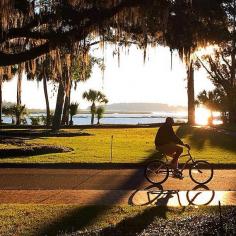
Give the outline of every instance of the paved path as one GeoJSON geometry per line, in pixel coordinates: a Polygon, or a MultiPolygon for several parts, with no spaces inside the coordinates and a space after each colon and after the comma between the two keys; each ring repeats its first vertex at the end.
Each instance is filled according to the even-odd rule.
{"type": "Polygon", "coordinates": [[[203,188],[193,183],[186,172],[184,172],[185,178],[181,180],[170,178],[161,186],[153,186],[143,178],[143,169],[114,169],[110,170],[92,169],[46,169],[2,168],[0,171],[0,203],[26,203],[49,204],[109,204],[113,205],[122,204],[145,205],[150,204],[156,204],[172,206],[177,206],[193,204],[200,205],[204,204],[217,205],[220,200],[223,205],[236,205],[236,170],[215,170],[214,178],[208,185],[203,188]]]}
{"type": "MultiPolygon", "coordinates": [[[[25,168],[2,168],[0,171],[0,189],[11,190],[56,190],[60,189],[69,190],[136,190],[136,189],[148,187],[150,183],[146,181],[143,175],[143,169],[88,169],[39,169],[31,168],[33,169],[25,168]]],[[[213,180],[206,186],[212,190],[236,190],[236,170],[215,170],[213,180]]],[[[191,190],[197,185],[189,178],[187,170],[184,173],[185,178],[182,180],[170,178],[162,185],[164,190],[191,190]]]]}

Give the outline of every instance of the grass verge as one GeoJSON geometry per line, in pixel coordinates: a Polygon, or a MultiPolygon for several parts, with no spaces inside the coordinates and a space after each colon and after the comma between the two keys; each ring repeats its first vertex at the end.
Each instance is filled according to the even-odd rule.
{"type": "MultiPolygon", "coordinates": [[[[74,135],[69,137],[33,137],[25,142],[30,144],[53,145],[60,145],[70,147],[74,149],[74,151],[65,153],[56,153],[25,157],[1,158],[0,163],[105,163],[110,162],[111,152],[111,138],[113,135],[113,144],[112,163],[139,163],[144,162],[149,159],[157,158],[154,145],[154,140],[157,129],[155,128],[124,128],[120,129],[110,128],[108,129],[92,129],[84,130],[82,131],[91,135],[81,135],[81,130],[64,130],[64,132],[73,132],[75,135],[78,131],[78,136],[74,135]]],[[[191,152],[196,159],[200,159],[207,160],[212,163],[223,163],[225,164],[236,163],[236,148],[235,141],[231,136],[204,128],[184,126],[175,127],[177,133],[183,140],[185,142],[190,144],[192,148],[191,152]]],[[[6,148],[6,146],[0,146],[0,148],[6,148]]]]}
{"type": "MultiPolygon", "coordinates": [[[[116,226],[117,224],[122,225],[122,229],[125,232],[131,232],[135,233],[140,232],[156,219],[182,219],[191,216],[205,214],[218,214],[218,207],[205,207],[168,208],[164,206],[152,207],[115,206],[111,207],[105,206],[86,206],[64,205],[33,205],[29,204],[25,205],[15,204],[0,204],[0,235],[8,236],[9,235],[56,235],[60,233],[70,233],[85,230],[94,230],[100,228],[104,228],[112,225],[116,226]]],[[[224,207],[223,210],[224,211],[228,207],[224,207]]]]}

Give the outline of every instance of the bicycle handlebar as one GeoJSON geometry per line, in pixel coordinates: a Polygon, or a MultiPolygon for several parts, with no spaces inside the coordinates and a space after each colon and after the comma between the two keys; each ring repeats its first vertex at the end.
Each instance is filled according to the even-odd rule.
{"type": "Polygon", "coordinates": [[[190,146],[185,144],[184,146],[188,149],[189,152],[191,149],[191,147],[190,146]]]}

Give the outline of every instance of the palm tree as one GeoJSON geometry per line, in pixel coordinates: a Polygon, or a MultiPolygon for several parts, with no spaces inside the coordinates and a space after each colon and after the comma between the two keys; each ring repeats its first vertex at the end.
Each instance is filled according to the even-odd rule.
{"type": "Polygon", "coordinates": [[[70,125],[73,125],[73,119],[72,121],[73,116],[77,114],[79,104],[77,103],[71,103],[69,107],[70,117],[70,125]]]}
{"type": "Polygon", "coordinates": [[[108,100],[104,94],[99,91],[94,90],[90,89],[88,92],[84,92],[83,94],[83,98],[87,100],[87,101],[91,101],[92,103],[90,111],[91,111],[91,124],[94,124],[94,116],[96,112],[96,102],[101,103],[108,103],[108,100]]]}
{"type": "Polygon", "coordinates": [[[103,116],[105,110],[104,107],[101,106],[96,109],[97,119],[97,121],[98,119],[97,124],[100,124],[100,120],[103,116]]]}
{"type": "Polygon", "coordinates": [[[12,118],[12,124],[15,123],[14,120],[14,115],[16,119],[16,125],[20,125],[21,121],[23,116],[27,114],[27,110],[25,106],[26,105],[21,105],[13,104],[15,105],[11,105],[9,106],[3,107],[3,113],[8,116],[11,116],[12,118]]]}
{"type": "Polygon", "coordinates": [[[26,105],[17,105],[19,104],[13,106],[15,107],[13,108],[15,113],[16,119],[16,125],[20,125],[21,124],[22,116],[26,115],[27,114],[27,110],[25,106],[26,105]]]}

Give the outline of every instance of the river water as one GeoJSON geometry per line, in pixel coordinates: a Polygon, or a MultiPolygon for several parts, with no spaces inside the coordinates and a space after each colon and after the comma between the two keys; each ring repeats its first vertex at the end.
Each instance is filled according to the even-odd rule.
{"type": "MultiPolygon", "coordinates": [[[[149,113],[139,114],[141,113],[133,114],[135,113],[130,114],[118,113],[104,114],[104,116],[100,121],[101,124],[144,124],[157,123],[161,123],[165,121],[166,117],[170,116],[174,118],[175,122],[186,122],[187,120],[187,114],[181,113],[170,113],[160,112],[158,113],[149,113]]],[[[91,120],[91,115],[89,114],[78,114],[73,117],[73,121],[74,125],[86,125],[90,124],[91,120]]],[[[45,113],[31,113],[33,114],[29,114],[26,118],[27,122],[27,124],[31,124],[31,121],[29,117],[32,117],[46,115],[45,113]]],[[[3,122],[6,123],[11,123],[12,121],[11,117],[9,117],[3,116],[3,122]]],[[[95,118],[95,123],[97,123],[97,118],[95,118]]]]}

